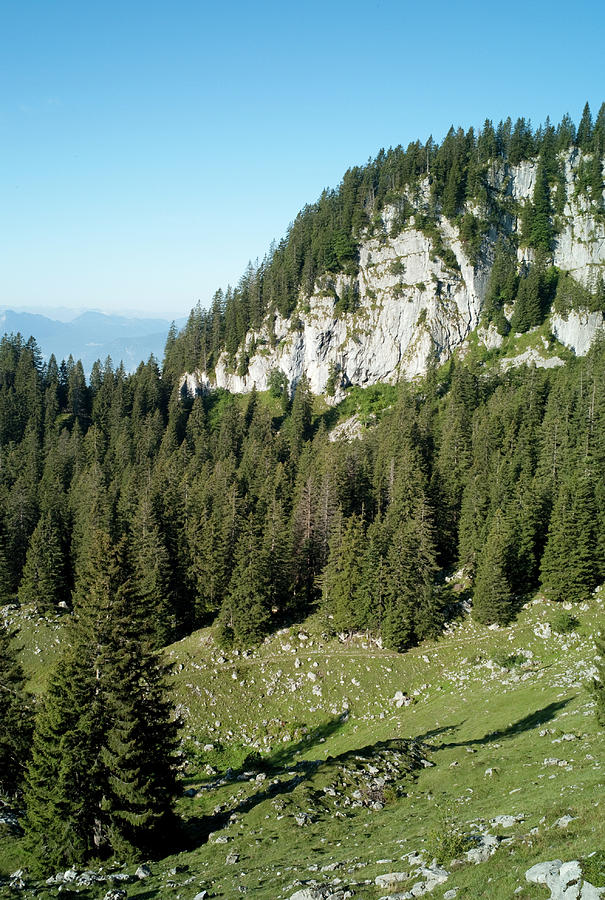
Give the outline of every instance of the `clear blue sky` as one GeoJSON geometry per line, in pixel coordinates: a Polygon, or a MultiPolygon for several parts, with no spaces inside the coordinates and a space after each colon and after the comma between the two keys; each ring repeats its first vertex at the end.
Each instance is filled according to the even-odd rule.
{"type": "Polygon", "coordinates": [[[595,113],[605,97],[605,5],[596,0],[489,3],[404,0],[312,0],[308,3],[123,0],[4,0],[0,8],[0,305],[49,309],[58,305],[180,316],[199,299],[205,305],[217,287],[237,282],[248,260],[264,256],[272,238],[280,238],[302,205],[315,199],[325,186],[336,186],[348,166],[364,162],[381,148],[433,135],[440,141],[450,125],[480,126],[484,119],[526,116],[538,125],[549,114],[556,122],[567,110],[577,123],[586,99],[595,113]]]}

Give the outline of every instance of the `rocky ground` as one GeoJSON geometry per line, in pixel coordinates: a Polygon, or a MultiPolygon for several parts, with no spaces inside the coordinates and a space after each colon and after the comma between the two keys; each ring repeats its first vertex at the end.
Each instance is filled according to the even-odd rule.
{"type": "MultiPolygon", "coordinates": [[[[166,837],[183,849],[164,858],[129,867],[116,865],[50,874],[46,883],[30,879],[19,839],[19,809],[0,810],[0,870],[5,876],[0,896],[107,898],[230,898],[245,894],[259,898],[309,900],[422,896],[472,898],[595,898],[605,885],[605,820],[602,804],[604,734],[597,725],[588,686],[594,665],[593,635],[603,622],[605,590],[583,605],[565,610],[537,596],[510,628],[483,628],[463,614],[441,639],[401,655],[386,652],[364,636],[330,639],[318,618],[278,634],[253,651],[227,653],[216,648],[209,631],[196,633],[170,648],[180,712],[185,720],[183,790],[178,809],[185,823],[182,835],[166,837]]],[[[24,610],[7,611],[31,650],[23,656],[35,686],[41,687],[60,638],[61,622],[43,626],[24,610]]]]}

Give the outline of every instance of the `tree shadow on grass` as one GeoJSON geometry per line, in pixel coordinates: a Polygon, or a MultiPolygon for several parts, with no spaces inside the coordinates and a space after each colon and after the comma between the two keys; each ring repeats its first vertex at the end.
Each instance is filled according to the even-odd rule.
{"type": "Polygon", "coordinates": [[[342,728],[348,719],[348,711],[333,717],[322,723],[303,736],[296,744],[289,744],[275,751],[262,759],[262,771],[272,771],[286,768],[295,761],[295,757],[303,752],[307,752],[319,743],[323,743],[326,739],[342,728]]]}
{"type": "Polygon", "coordinates": [[[433,746],[432,750],[440,750],[472,745],[485,745],[492,742],[512,738],[524,732],[529,731],[552,720],[558,712],[570,703],[575,697],[575,695],[564,700],[554,702],[541,709],[535,711],[503,729],[491,732],[480,738],[471,739],[459,742],[441,743],[433,746]]]}
{"type": "MultiPolygon", "coordinates": [[[[330,774],[336,779],[343,768],[360,763],[371,763],[375,755],[388,750],[406,754],[407,760],[401,771],[411,776],[420,766],[423,755],[422,746],[415,740],[397,738],[360,748],[356,748],[345,752],[336,757],[329,756],[325,759],[300,761],[281,770],[282,775],[288,776],[280,781],[277,777],[269,783],[263,782],[259,791],[227,808],[208,815],[191,817],[182,823],[182,837],[181,844],[187,844],[186,849],[193,849],[208,841],[210,834],[226,827],[234,816],[244,815],[265,801],[289,794],[297,787],[307,781],[311,797],[317,790],[312,781],[313,776],[321,770],[323,774],[330,774]]],[[[272,773],[276,777],[281,771],[274,769],[272,773]]],[[[334,720],[328,720],[332,725],[334,731],[334,720]]],[[[336,724],[343,717],[336,717],[336,724]]],[[[320,738],[315,734],[316,741],[320,738]]],[[[315,732],[320,732],[320,727],[315,732]]]]}
{"type": "Polygon", "coordinates": [[[277,748],[270,754],[261,756],[256,750],[250,751],[242,747],[237,762],[232,757],[227,760],[209,760],[215,768],[214,774],[208,776],[201,770],[204,760],[198,762],[198,771],[192,771],[183,777],[182,782],[184,787],[202,790],[214,790],[219,784],[219,779],[236,780],[246,772],[263,772],[269,774],[276,773],[291,766],[302,752],[309,752],[316,744],[321,743],[344,726],[348,719],[348,710],[340,714],[332,717],[320,724],[304,735],[296,743],[289,743],[277,748]]]}
{"type": "Polygon", "coordinates": [[[415,741],[421,744],[431,740],[438,735],[450,733],[459,729],[463,725],[466,720],[463,720],[456,724],[441,727],[429,730],[421,734],[414,737],[414,741],[415,741]]]}

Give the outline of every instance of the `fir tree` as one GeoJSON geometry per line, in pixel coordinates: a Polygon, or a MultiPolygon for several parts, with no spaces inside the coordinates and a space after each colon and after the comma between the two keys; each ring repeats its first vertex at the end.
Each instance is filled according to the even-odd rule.
{"type": "Polygon", "coordinates": [[[591,141],[593,133],[593,126],[591,110],[588,102],[586,102],[579,125],[577,130],[576,143],[579,148],[583,150],[589,150],[591,145],[591,141]]]}
{"type": "Polygon", "coordinates": [[[154,654],[155,634],[148,609],[134,593],[124,552],[112,550],[107,534],[96,532],[84,569],[78,574],[74,618],[65,656],[53,676],[35,726],[32,757],[28,770],[26,793],[27,816],[26,833],[29,846],[41,872],[66,864],[79,864],[93,856],[115,851],[127,859],[150,853],[168,820],[175,787],[174,751],[175,725],[171,719],[165,686],[165,668],[154,654]]]}
{"type": "Polygon", "coordinates": [[[252,517],[248,517],[242,529],[235,554],[233,575],[228,593],[223,602],[219,616],[219,640],[224,643],[235,642],[241,646],[248,646],[259,643],[270,629],[271,619],[270,595],[266,568],[263,565],[260,540],[252,517]]]}
{"type": "Polygon", "coordinates": [[[0,620],[0,794],[14,794],[21,786],[29,754],[32,726],[30,701],[25,689],[25,677],[17,659],[13,643],[14,634],[10,631],[4,622],[0,620]]]}
{"type": "Polygon", "coordinates": [[[362,581],[365,541],[363,519],[353,514],[342,527],[335,530],[330,545],[330,554],[323,575],[323,609],[332,616],[332,627],[338,631],[353,631],[365,625],[359,600],[359,592],[362,581]]]}
{"type": "Polygon", "coordinates": [[[594,483],[590,474],[577,474],[570,478],[564,478],[560,486],[551,517],[547,541],[541,563],[541,578],[542,588],[550,600],[579,601],[588,598],[605,573],[603,557],[599,551],[599,533],[595,502],[594,483]]]}
{"type": "Polygon", "coordinates": [[[50,514],[44,514],[40,519],[32,535],[27,554],[18,596],[20,604],[34,604],[40,613],[55,611],[60,600],[65,600],[64,560],[57,527],[50,514]]]}
{"type": "Polygon", "coordinates": [[[479,560],[473,598],[473,617],[483,624],[506,624],[511,620],[513,609],[513,597],[511,589],[509,573],[511,546],[510,527],[499,509],[495,514],[488,534],[484,549],[479,560]]]}

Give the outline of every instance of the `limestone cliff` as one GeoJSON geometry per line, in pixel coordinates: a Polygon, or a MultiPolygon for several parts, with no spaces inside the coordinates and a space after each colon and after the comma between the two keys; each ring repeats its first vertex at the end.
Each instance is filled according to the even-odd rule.
{"type": "MultiPolygon", "coordinates": [[[[235,392],[266,389],[270,371],[280,369],[293,387],[305,372],[315,393],[325,392],[329,379],[337,394],[341,387],[396,381],[401,375],[410,377],[424,372],[429,358],[445,361],[479,324],[494,256],[495,241],[502,231],[514,237],[520,232],[519,212],[525,202],[532,199],[538,162],[530,160],[514,167],[508,164],[493,165],[488,178],[491,207],[499,217],[484,229],[480,247],[474,255],[467,249],[457,226],[439,215],[432,230],[427,228],[425,214],[430,206],[428,178],[407,199],[415,211],[400,230],[398,226],[399,206],[386,205],[360,243],[358,275],[324,275],[317,280],[311,296],[300,295],[297,307],[291,318],[271,317],[258,332],[249,333],[234,365],[223,353],[211,374],[198,370],[182,377],[191,394],[216,386],[235,392]],[[338,314],[344,295],[355,297],[354,310],[338,314]],[[238,363],[242,353],[249,355],[247,370],[238,363]]],[[[578,150],[570,150],[561,159],[567,197],[562,215],[558,216],[552,263],[587,287],[605,269],[605,222],[595,215],[589,197],[578,189],[578,173],[582,158],[578,150]]],[[[603,314],[579,311],[566,317],[553,315],[551,323],[554,336],[577,353],[585,353],[598,330],[603,327],[603,314]]],[[[479,330],[480,337],[488,347],[497,345],[498,337],[493,328],[479,330]]],[[[519,248],[519,265],[532,265],[533,251],[519,248]]],[[[485,219],[484,210],[470,209],[477,217],[485,219]]]]}

